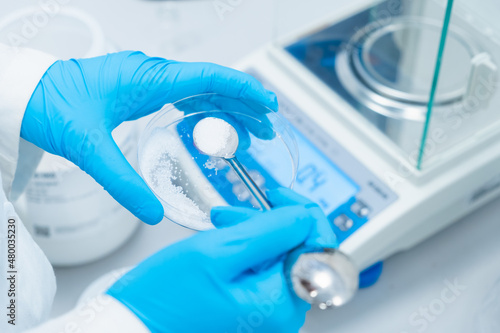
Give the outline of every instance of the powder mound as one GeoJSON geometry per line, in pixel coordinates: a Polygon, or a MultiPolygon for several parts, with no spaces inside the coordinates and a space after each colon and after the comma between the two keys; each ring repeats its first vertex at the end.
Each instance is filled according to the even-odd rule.
{"type": "Polygon", "coordinates": [[[239,141],[238,139],[238,135],[234,127],[224,120],[219,118],[211,117],[207,117],[198,122],[193,131],[193,138],[196,146],[203,154],[211,156],[228,158],[233,156],[238,146],[239,141]]]}
{"type": "Polygon", "coordinates": [[[183,168],[178,159],[183,150],[181,141],[173,136],[170,132],[163,130],[157,130],[151,134],[151,136],[144,148],[140,160],[143,176],[147,183],[164,202],[168,203],[168,206],[164,205],[166,216],[171,220],[177,223],[196,230],[206,230],[212,227],[209,216],[204,212],[194,200],[187,195],[183,186],[190,189],[190,185],[185,175],[183,168]]]}

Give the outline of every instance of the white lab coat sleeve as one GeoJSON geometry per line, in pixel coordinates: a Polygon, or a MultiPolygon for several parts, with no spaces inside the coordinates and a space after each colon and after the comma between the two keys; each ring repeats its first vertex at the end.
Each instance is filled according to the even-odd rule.
{"type": "Polygon", "coordinates": [[[19,155],[32,159],[31,163],[19,163],[22,167],[31,166],[31,170],[24,169],[23,174],[29,174],[34,170],[41,155],[35,150],[28,148],[29,152],[20,151],[20,135],[21,125],[25,110],[33,92],[45,72],[57,59],[39,51],[29,49],[10,47],[0,43],[0,124],[2,127],[0,130],[0,167],[2,179],[3,189],[9,199],[13,182],[18,164],[18,159],[19,155]]]}
{"type": "MultiPolygon", "coordinates": [[[[0,43],[0,126],[0,194],[0,305],[4,312],[0,324],[0,333],[21,332],[37,325],[48,318],[54,298],[56,288],[54,272],[48,260],[42,251],[34,241],[15,211],[13,206],[8,200],[19,163],[19,155],[29,156],[20,150],[20,129],[25,110],[31,96],[42,76],[56,59],[36,50],[10,48],[0,43]]],[[[36,158],[30,166],[33,171],[36,166],[39,152],[30,154],[36,158]]]]}
{"type": "Polygon", "coordinates": [[[7,199],[4,192],[0,189],[0,302],[2,313],[0,324],[0,333],[17,333],[33,327],[46,320],[49,316],[56,289],[54,272],[47,258],[35,242],[15,211],[13,206],[7,199]]]}
{"type": "Polygon", "coordinates": [[[62,316],[47,322],[38,327],[25,332],[26,333],[48,333],[63,332],[86,333],[148,333],[150,332],[140,319],[136,316],[126,307],[114,298],[108,295],[102,294],[88,301],[62,316]]]}
{"type": "Polygon", "coordinates": [[[49,315],[55,293],[55,278],[53,270],[45,255],[33,240],[8,199],[13,187],[14,180],[32,172],[41,156],[39,151],[20,139],[20,131],[24,112],[31,96],[42,76],[56,59],[39,51],[13,48],[0,44],[0,126],[0,202],[0,306],[4,311],[0,325],[0,333],[23,332],[44,333],[67,332],[83,332],[101,333],[118,332],[143,333],[150,332],[134,314],[118,301],[108,295],[100,295],[92,301],[60,317],[35,328],[32,328],[46,320],[49,315]],[[23,163],[21,159],[27,157],[31,162],[23,163]],[[7,255],[12,252],[12,262],[7,255]],[[20,172],[19,167],[25,168],[20,172]]]}

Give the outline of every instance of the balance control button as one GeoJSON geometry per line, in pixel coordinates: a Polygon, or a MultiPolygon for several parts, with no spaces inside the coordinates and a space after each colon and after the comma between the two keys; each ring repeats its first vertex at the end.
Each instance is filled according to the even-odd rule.
{"type": "Polygon", "coordinates": [[[347,215],[343,214],[341,214],[334,219],[334,224],[342,231],[347,231],[352,227],[354,223],[352,219],[350,219],[347,215]]]}
{"type": "Polygon", "coordinates": [[[371,211],[369,207],[362,201],[358,200],[351,206],[351,211],[361,218],[367,217],[370,213],[371,211]]]}

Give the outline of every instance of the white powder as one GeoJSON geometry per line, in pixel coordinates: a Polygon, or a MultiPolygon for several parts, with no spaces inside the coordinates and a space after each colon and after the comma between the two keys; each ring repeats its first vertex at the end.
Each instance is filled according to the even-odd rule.
{"type": "Polygon", "coordinates": [[[208,215],[190,198],[185,193],[183,187],[176,184],[190,185],[183,178],[183,171],[179,165],[177,158],[181,150],[181,142],[166,130],[161,130],[152,133],[150,139],[145,143],[140,160],[141,170],[146,182],[162,200],[166,202],[175,209],[165,207],[166,216],[170,219],[189,228],[200,230],[208,229],[212,227],[208,215]]]}
{"type": "Polygon", "coordinates": [[[211,156],[210,159],[204,163],[204,167],[207,169],[216,171],[215,172],[215,175],[217,175],[219,169],[216,160],[215,162],[211,156]]]}
{"type": "Polygon", "coordinates": [[[228,158],[232,157],[237,149],[239,141],[237,133],[233,126],[221,119],[212,117],[207,117],[198,122],[194,129],[193,134],[194,142],[197,148],[204,154],[211,156],[228,158]]]}

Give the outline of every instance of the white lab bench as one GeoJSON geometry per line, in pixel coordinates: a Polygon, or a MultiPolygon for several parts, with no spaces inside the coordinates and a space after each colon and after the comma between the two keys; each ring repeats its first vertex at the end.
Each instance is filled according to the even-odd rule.
{"type": "MultiPolygon", "coordinates": [[[[497,199],[411,250],[394,256],[386,260],[381,279],[375,286],[361,291],[353,301],[343,308],[331,311],[311,311],[302,332],[308,333],[337,332],[407,333],[420,332],[480,332],[474,327],[483,302],[488,295],[495,295],[500,302],[500,288],[492,289],[500,279],[500,200],[497,199]],[[459,287],[449,287],[455,283],[459,287]]],[[[214,8],[214,1],[190,1],[167,4],[155,1],[127,0],[72,0],[66,5],[81,8],[94,16],[102,26],[107,37],[119,50],[132,49],[141,50],[149,54],[189,61],[209,61],[230,65],[272,38],[272,9],[267,0],[237,1],[223,1],[233,8],[220,17],[214,8]]],[[[135,264],[163,247],[192,234],[193,232],[165,221],[156,227],[141,225],[137,232],[125,245],[109,256],[97,262],[78,267],[56,269],[58,288],[53,310],[53,316],[60,315],[74,306],[81,293],[91,282],[111,270],[135,264]]],[[[13,2],[2,0],[1,14],[37,2],[24,0],[13,2]]],[[[339,6],[350,4],[345,0],[339,0],[339,6]]]]}

